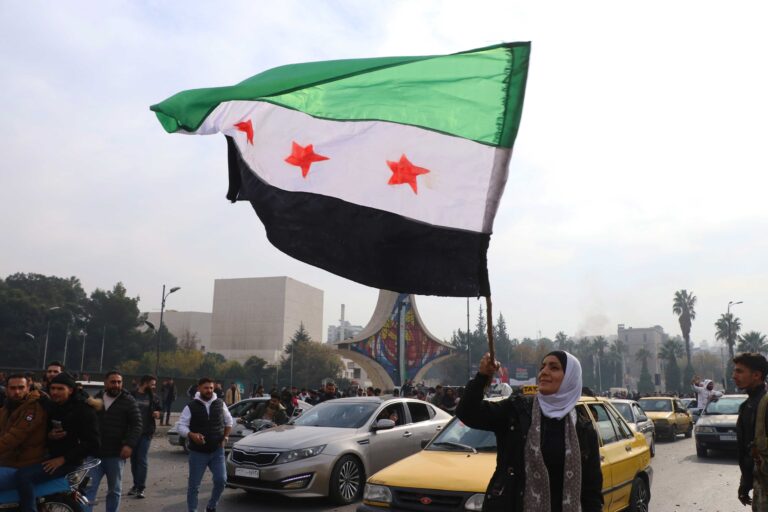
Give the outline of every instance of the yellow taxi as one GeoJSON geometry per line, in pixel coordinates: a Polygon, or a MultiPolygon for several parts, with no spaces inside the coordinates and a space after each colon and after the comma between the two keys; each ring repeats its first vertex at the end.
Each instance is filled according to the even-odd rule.
{"type": "Polygon", "coordinates": [[[688,411],[679,398],[660,396],[658,397],[645,397],[638,400],[639,404],[653,422],[656,435],[675,441],[678,434],[683,434],[687,438],[691,438],[693,431],[693,420],[690,412],[688,411]]]}
{"type": "MultiPolygon", "coordinates": [[[[422,451],[400,461],[372,475],[365,486],[363,503],[357,508],[357,512],[408,511],[423,510],[436,511],[482,511],[485,492],[496,465],[496,439],[494,432],[471,429],[455,417],[422,451]]],[[[603,478],[604,512],[622,511],[647,512],[650,500],[650,490],[652,478],[651,455],[644,436],[633,431],[622,417],[606,399],[582,396],[577,406],[577,413],[593,422],[600,441],[601,466],[603,478]]]]}

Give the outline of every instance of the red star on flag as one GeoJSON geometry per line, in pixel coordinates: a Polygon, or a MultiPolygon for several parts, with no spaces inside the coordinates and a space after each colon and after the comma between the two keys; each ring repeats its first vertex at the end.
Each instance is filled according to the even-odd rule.
{"type": "Polygon", "coordinates": [[[252,123],[250,119],[246,120],[248,121],[241,122],[234,125],[237,130],[241,131],[246,133],[247,138],[247,142],[253,146],[253,128],[252,123]]]}
{"type": "Polygon", "coordinates": [[[306,178],[312,163],[330,159],[328,157],[315,153],[312,144],[303,147],[294,141],[292,143],[292,154],[284,159],[287,163],[301,168],[303,177],[306,178]]]}
{"type": "Polygon", "coordinates": [[[417,176],[431,172],[428,169],[416,166],[411,163],[404,154],[403,154],[398,162],[388,161],[387,163],[393,173],[388,182],[391,185],[408,184],[416,194],[418,194],[417,185],[417,176]]]}

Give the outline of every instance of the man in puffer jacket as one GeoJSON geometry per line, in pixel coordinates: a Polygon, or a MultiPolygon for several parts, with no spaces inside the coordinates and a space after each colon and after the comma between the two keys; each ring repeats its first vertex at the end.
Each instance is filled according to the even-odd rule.
{"type": "MultiPolygon", "coordinates": [[[[125,463],[130,457],[139,440],[142,430],[142,423],[139,408],[133,396],[123,389],[123,377],[118,371],[112,370],[105,376],[105,391],[97,394],[96,398],[101,400],[101,407],[97,412],[101,446],[99,454],[102,463],[91,470],[92,481],[87,490],[87,497],[90,503],[94,501],[103,476],[107,477],[108,489],[106,499],[106,512],[118,512],[122,490],[122,479],[125,463]]],[[[91,512],[90,506],[87,512],[91,512]]]]}

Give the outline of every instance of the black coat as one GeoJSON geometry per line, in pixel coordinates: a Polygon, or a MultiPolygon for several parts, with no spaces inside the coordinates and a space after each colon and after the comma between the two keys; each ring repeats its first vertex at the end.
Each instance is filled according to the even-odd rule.
{"type": "MultiPolygon", "coordinates": [[[[766,393],[765,387],[761,385],[753,389],[747,391],[748,397],[739,407],[736,429],[737,435],[737,447],[738,457],[741,474],[740,483],[738,493],[742,495],[748,494],[753,487],[754,460],[752,454],[752,449],[755,437],[757,409],[762,398],[766,393]]],[[[768,415],[761,420],[764,421],[768,433],[768,415]]]]}
{"type": "Polygon", "coordinates": [[[58,440],[47,439],[47,447],[51,458],[63,456],[68,465],[80,465],[87,456],[98,456],[100,447],[100,436],[96,411],[94,407],[86,403],[87,395],[75,392],[65,404],[57,404],[51,401],[46,402],[46,407],[48,414],[48,429],[52,430],[54,421],[61,422],[61,429],[68,434],[62,439],[58,440]]]}
{"type": "MultiPolygon", "coordinates": [[[[101,436],[101,442],[100,457],[115,457],[119,456],[123,446],[136,447],[142,432],[142,420],[137,402],[129,392],[122,390],[108,410],[102,406],[97,413],[99,428],[101,436]]],[[[100,392],[96,397],[103,400],[104,392],[100,392]]]]}
{"type": "Polygon", "coordinates": [[[141,414],[142,426],[142,435],[151,437],[156,432],[156,424],[154,416],[154,412],[162,411],[162,407],[156,394],[155,394],[150,391],[146,393],[140,393],[138,390],[131,393],[136,401],[141,414]]]}
{"type": "MultiPolygon", "coordinates": [[[[488,381],[487,377],[478,373],[475,378],[467,384],[463,398],[459,402],[456,413],[460,420],[470,427],[494,432],[497,440],[497,459],[496,468],[486,491],[483,507],[483,511],[522,512],[526,477],[525,473],[524,448],[531,421],[532,399],[517,395],[513,395],[503,401],[493,402],[484,400],[484,390],[488,381]]],[[[601,512],[603,507],[602,478],[598,438],[591,421],[578,419],[576,429],[582,460],[582,483],[581,496],[582,512],[601,512]]]]}

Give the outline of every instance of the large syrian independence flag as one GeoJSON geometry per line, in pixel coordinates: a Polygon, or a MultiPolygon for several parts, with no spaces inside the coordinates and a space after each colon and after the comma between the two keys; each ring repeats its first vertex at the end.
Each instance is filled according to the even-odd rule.
{"type": "Polygon", "coordinates": [[[249,200],[264,225],[270,242],[292,257],[366,285],[399,292],[451,296],[490,296],[486,254],[494,219],[507,177],[509,160],[521,117],[530,49],[530,43],[511,43],[442,56],[395,57],[303,63],[270,69],[233,86],[185,91],[151,107],[167,132],[198,134],[224,133],[229,147],[229,200],[249,200]]]}

